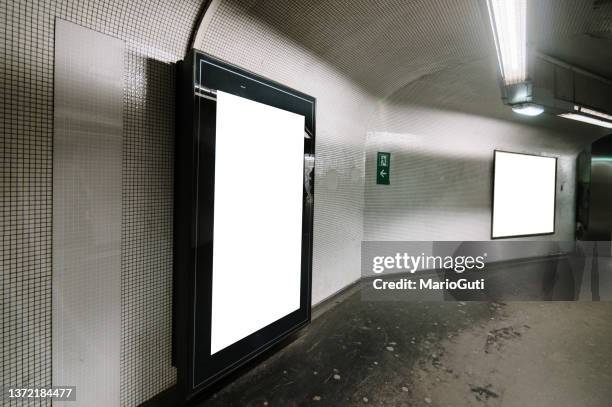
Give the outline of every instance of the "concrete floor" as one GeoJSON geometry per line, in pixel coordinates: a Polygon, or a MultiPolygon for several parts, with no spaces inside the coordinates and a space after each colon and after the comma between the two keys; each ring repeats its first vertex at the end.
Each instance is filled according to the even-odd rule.
{"type": "Polygon", "coordinates": [[[612,303],[562,302],[530,302],[496,303],[474,302],[366,302],[357,290],[324,312],[292,342],[240,376],[199,405],[204,406],[401,406],[608,407],[612,405],[612,303]]]}

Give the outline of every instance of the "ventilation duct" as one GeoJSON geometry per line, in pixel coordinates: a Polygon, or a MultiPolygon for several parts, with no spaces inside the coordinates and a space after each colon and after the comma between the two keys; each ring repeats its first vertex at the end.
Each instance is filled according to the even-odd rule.
{"type": "Polygon", "coordinates": [[[554,113],[575,113],[575,106],[583,107],[583,112],[587,112],[587,109],[610,115],[612,111],[612,81],[572,66],[547,56],[540,54],[535,59],[535,65],[533,81],[533,96],[535,101],[548,107],[560,111],[554,113]]]}
{"type": "Polygon", "coordinates": [[[537,53],[532,60],[529,75],[530,81],[502,87],[502,98],[505,104],[512,106],[520,105],[528,103],[543,106],[548,113],[604,127],[612,127],[612,81],[545,55],[537,53]]]}

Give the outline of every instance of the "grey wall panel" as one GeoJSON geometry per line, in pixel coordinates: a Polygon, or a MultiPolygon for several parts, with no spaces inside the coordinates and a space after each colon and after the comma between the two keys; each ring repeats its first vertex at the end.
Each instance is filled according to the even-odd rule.
{"type": "Polygon", "coordinates": [[[123,120],[124,42],[63,20],[57,19],[55,29],[55,46],[53,192],[53,341],[53,385],[68,385],[78,387],[78,406],[118,406],[120,398],[121,278],[121,217],[123,120]]]}
{"type": "MultiPolygon", "coordinates": [[[[248,9],[248,3],[222,0],[211,11],[213,16],[205,16],[206,24],[198,34],[200,41],[195,47],[210,54],[311,95],[317,98],[316,124],[317,128],[313,265],[313,304],[318,302],[360,277],[360,243],[363,237],[363,184],[364,162],[363,148],[366,134],[366,123],[374,101],[373,97],[343,73],[296,40],[277,30],[254,12],[259,8],[248,9]]],[[[287,13],[298,13],[295,9],[288,7],[277,9],[280,3],[271,2],[263,6],[287,13]]]]}
{"type": "Polygon", "coordinates": [[[611,214],[612,202],[612,195],[610,192],[610,184],[612,181],[612,162],[609,161],[612,154],[612,134],[598,140],[592,144],[588,156],[589,164],[582,166],[588,174],[583,179],[589,183],[588,210],[587,227],[586,229],[585,240],[610,240],[612,236],[612,218],[611,214]]]}
{"type": "MultiPolygon", "coordinates": [[[[203,1],[198,0],[136,1],[39,0],[35,2],[0,0],[4,40],[0,42],[0,51],[3,61],[0,65],[2,134],[0,138],[0,179],[2,195],[0,227],[3,238],[0,254],[2,267],[2,326],[0,383],[51,386],[52,194],[54,24],[56,16],[123,40],[126,44],[124,85],[122,104],[123,118],[121,257],[121,404],[127,406],[138,405],[173,385],[177,374],[171,363],[172,232],[174,109],[174,61],[182,59],[203,1]]],[[[46,402],[32,401],[31,405],[46,405],[46,402]]]]}

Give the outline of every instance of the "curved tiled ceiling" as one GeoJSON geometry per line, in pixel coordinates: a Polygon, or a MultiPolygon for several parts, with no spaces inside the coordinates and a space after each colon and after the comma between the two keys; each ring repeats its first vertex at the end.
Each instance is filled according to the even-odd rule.
{"type": "Polygon", "coordinates": [[[367,0],[304,1],[222,0],[226,14],[230,9],[233,14],[248,14],[306,48],[375,95],[384,97],[406,84],[424,75],[453,66],[492,55],[493,50],[486,33],[477,0],[410,0],[371,1],[367,0]]]}
{"type": "Polygon", "coordinates": [[[612,1],[608,0],[539,0],[531,3],[530,16],[530,36],[531,40],[539,51],[562,60],[568,63],[606,77],[612,79],[612,1]]]}
{"type": "MultiPolygon", "coordinates": [[[[299,44],[336,68],[371,93],[379,97],[386,97],[405,85],[426,75],[474,61],[490,58],[495,54],[487,25],[482,13],[482,0],[396,0],[374,1],[363,0],[307,1],[220,0],[212,3],[223,3],[224,15],[229,13],[247,15],[269,26],[289,39],[299,44]]],[[[528,2],[529,38],[537,50],[603,76],[612,77],[612,0],[538,0],[528,2]]]]}
{"type": "Polygon", "coordinates": [[[608,0],[539,0],[529,2],[530,7],[529,12],[532,24],[531,29],[540,39],[553,38],[561,38],[574,35],[594,35],[609,36],[612,31],[612,1],[608,0]]]}
{"type": "MultiPolygon", "coordinates": [[[[425,114],[426,111],[450,112],[474,118],[478,116],[501,121],[526,125],[534,129],[545,130],[535,137],[533,132],[526,131],[518,131],[506,140],[546,151],[554,151],[572,154],[606,133],[603,129],[547,115],[528,117],[515,114],[511,109],[501,103],[499,92],[499,87],[494,68],[494,61],[474,61],[454,68],[434,73],[411,83],[399,89],[385,100],[370,123],[370,127],[377,131],[398,132],[400,128],[406,130],[406,123],[412,123],[414,128],[418,128],[418,122],[432,121],[432,114],[425,114]],[[403,109],[404,116],[399,124],[393,121],[398,119],[396,109],[403,109]]],[[[472,141],[486,144],[489,140],[475,138],[472,141]]],[[[493,132],[489,138],[496,138],[493,132]]],[[[450,116],[443,114],[439,117],[450,116]]]]}
{"type": "MultiPolygon", "coordinates": [[[[205,33],[214,31],[217,26],[226,24],[229,15],[237,15],[256,20],[287,40],[300,45],[328,64],[379,100],[388,100],[397,103],[399,96],[413,93],[401,90],[420,80],[426,81],[429,87],[422,92],[436,92],[437,103],[442,103],[444,108],[463,110],[472,108],[474,114],[494,116],[504,120],[521,121],[526,120],[513,114],[502,103],[496,81],[494,47],[483,11],[483,0],[391,0],[379,1],[357,0],[313,1],[213,0],[220,7],[211,7],[207,26],[201,27],[196,47],[207,50],[210,43],[205,33]],[[464,75],[483,75],[481,83],[472,83],[473,87],[469,89],[461,83],[465,77],[457,77],[448,83],[453,71],[460,72],[464,75]],[[438,74],[445,79],[445,86],[437,86],[435,81],[427,79],[438,74]],[[456,100],[454,106],[449,105],[448,100],[456,100]]],[[[612,77],[612,39],[612,0],[538,0],[528,2],[529,40],[541,52],[602,75],[612,77]]],[[[590,134],[596,137],[601,133],[595,129],[565,123],[554,117],[543,117],[530,122],[568,134],[568,129],[582,136],[590,134]]],[[[407,103],[433,103],[417,96],[415,100],[407,100],[407,103]]],[[[244,43],[254,43],[251,39],[244,38],[244,43]]],[[[266,51],[261,49],[262,58],[266,58],[266,51]]],[[[235,41],[241,42],[241,37],[233,37],[235,41]]],[[[581,144],[590,137],[575,142],[581,144]]]]}

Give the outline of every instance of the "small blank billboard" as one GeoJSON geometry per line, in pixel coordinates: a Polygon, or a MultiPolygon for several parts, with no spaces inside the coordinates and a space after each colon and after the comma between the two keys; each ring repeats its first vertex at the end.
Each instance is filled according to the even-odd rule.
{"type": "Polygon", "coordinates": [[[492,238],[501,238],[550,234],[554,233],[555,221],[556,163],[556,158],[498,151],[495,150],[494,163],[493,206],[492,227],[492,238]]]}

